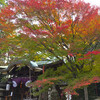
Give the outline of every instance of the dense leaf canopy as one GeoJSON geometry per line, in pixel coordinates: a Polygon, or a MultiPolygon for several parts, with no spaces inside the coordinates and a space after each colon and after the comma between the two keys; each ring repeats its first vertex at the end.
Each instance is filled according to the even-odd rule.
{"type": "MultiPolygon", "coordinates": [[[[61,60],[63,61],[63,65],[66,69],[65,74],[59,74],[58,76],[62,76],[70,80],[68,81],[70,82],[75,79],[79,79],[84,77],[88,77],[99,76],[99,73],[96,73],[96,71],[100,66],[98,61],[100,52],[99,46],[100,48],[100,21],[99,8],[95,6],[90,6],[90,4],[79,0],[9,0],[8,6],[7,6],[1,10],[0,17],[0,22],[1,26],[0,27],[5,34],[4,38],[0,39],[1,43],[0,45],[2,50],[5,48],[4,52],[8,52],[8,54],[14,58],[19,57],[17,58],[22,58],[24,57],[36,60],[39,58],[55,57],[57,60],[61,60]],[[6,46],[2,44],[6,42],[6,46]],[[92,74],[95,73],[97,74],[92,74]]],[[[61,67],[60,71],[58,69],[57,72],[55,73],[63,71],[63,67],[61,67]]],[[[52,75],[48,77],[54,77],[52,73],[52,75]]],[[[57,76],[58,75],[56,73],[55,76],[57,76]]]]}

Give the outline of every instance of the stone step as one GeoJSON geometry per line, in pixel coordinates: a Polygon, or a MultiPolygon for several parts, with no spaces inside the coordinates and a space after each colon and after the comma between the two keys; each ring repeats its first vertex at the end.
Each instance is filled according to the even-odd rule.
{"type": "Polygon", "coordinates": [[[0,92],[0,97],[4,95],[2,94],[4,93],[0,92]]]}
{"type": "Polygon", "coordinates": [[[6,91],[6,89],[2,88],[0,88],[0,92],[6,91]]]}
{"type": "Polygon", "coordinates": [[[0,88],[1,88],[4,87],[2,88],[6,87],[6,84],[4,83],[0,83],[0,88]]]}
{"type": "Polygon", "coordinates": [[[100,100],[100,97],[96,98],[98,99],[94,99],[96,100],[100,100]]]}

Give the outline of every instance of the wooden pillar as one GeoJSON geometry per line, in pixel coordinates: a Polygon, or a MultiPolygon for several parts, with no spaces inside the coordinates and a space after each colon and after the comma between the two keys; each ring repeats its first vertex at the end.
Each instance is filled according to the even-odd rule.
{"type": "Polygon", "coordinates": [[[7,96],[5,96],[5,100],[7,100],[7,96]]]}
{"type": "Polygon", "coordinates": [[[9,96],[9,100],[11,100],[11,96],[9,96]]]}
{"type": "Polygon", "coordinates": [[[21,100],[23,100],[23,93],[21,93],[21,100]]]}
{"type": "Polygon", "coordinates": [[[42,99],[39,100],[48,100],[48,92],[46,91],[47,92],[43,92],[42,95],[42,99]]]}
{"type": "Polygon", "coordinates": [[[85,100],[88,100],[88,92],[87,87],[84,87],[84,92],[85,100]]]}
{"type": "Polygon", "coordinates": [[[42,98],[42,95],[40,93],[39,98],[39,100],[43,99],[42,98]]]}

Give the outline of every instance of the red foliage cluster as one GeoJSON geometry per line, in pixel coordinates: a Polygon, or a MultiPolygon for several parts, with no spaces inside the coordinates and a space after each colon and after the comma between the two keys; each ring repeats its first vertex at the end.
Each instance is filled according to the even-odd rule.
{"type": "Polygon", "coordinates": [[[77,59],[79,60],[82,60],[89,59],[92,57],[86,57],[82,58],[77,59]]]}
{"type": "Polygon", "coordinates": [[[55,78],[50,78],[46,79],[38,80],[33,83],[29,84],[33,87],[40,87],[46,84],[53,85],[54,83],[54,81],[56,81],[60,79],[64,79],[62,77],[59,77],[55,78]]]}
{"type": "Polygon", "coordinates": [[[66,92],[67,92],[73,95],[78,95],[75,91],[75,89],[81,88],[82,87],[87,86],[93,83],[99,83],[100,81],[100,77],[94,77],[90,79],[84,79],[79,82],[78,82],[73,86],[68,87],[63,91],[66,92]]]}
{"type": "Polygon", "coordinates": [[[69,56],[73,57],[75,56],[71,53],[67,55],[69,55],[69,56]]]}
{"type": "Polygon", "coordinates": [[[1,12],[0,14],[0,18],[4,18],[3,19],[7,18],[11,18],[13,14],[14,16],[15,12],[12,8],[11,10],[11,6],[7,6],[9,7],[5,7],[5,9],[1,9],[2,14],[1,12]]]}
{"type": "Polygon", "coordinates": [[[58,32],[65,31],[63,30],[68,29],[68,25],[63,25],[65,26],[57,26],[57,28],[56,28],[58,32]]]}
{"type": "Polygon", "coordinates": [[[38,30],[33,30],[29,28],[24,26],[23,29],[23,31],[19,31],[17,32],[22,33],[30,37],[35,38],[40,38],[44,36],[47,37],[52,37],[52,34],[48,31],[40,29],[38,30]]]}
{"type": "Polygon", "coordinates": [[[100,54],[100,49],[98,50],[92,51],[88,51],[88,53],[84,55],[86,57],[77,59],[80,60],[91,59],[91,57],[87,57],[91,55],[91,54],[96,55],[100,54]]]}
{"type": "MultiPolygon", "coordinates": [[[[16,23],[16,25],[13,25],[13,27],[15,27],[18,28],[18,26],[24,26],[23,31],[25,31],[26,32],[26,34],[31,34],[31,36],[33,36],[33,38],[35,38],[35,36],[33,35],[32,34],[37,34],[37,35],[48,35],[48,36],[52,36],[53,35],[54,37],[56,37],[57,33],[62,33],[66,35],[66,34],[70,34],[71,33],[71,29],[68,28],[71,27],[71,25],[73,21],[72,21],[71,16],[72,16],[72,12],[74,12],[73,15],[75,17],[75,21],[74,22],[79,22],[84,21],[81,23],[86,22],[87,23],[88,20],[90,21],[90,19],[93,19],[89,17],[93,17],[94,15],[97,15],[98,12],[98,9],[94,7],[91,7],[90,5],[82,1],[78,1],[76,2],[76,0],[9,0],[9,5],[6,8],[1,10],[1,13],[0,13],[0,18],[2,18],[3,17],[2,22],[4,24],[6,22],[6,20],[8,21],[9,19],[12,20],[13,19],[15,20],[16,23]],[[26,25],[28,23],[28,18],[33,18],[35,15],[34,14],[35,11],[37,15],[39,15],[39,18],[40,18],[38,21],[42,21],[42,23],[45,23],[45,27],[46,25],[48,26],[49,25],[51,29],[47,31],[47,29],[42,30],[42,29],[39,29],[35,31],[32,30],[32,27],[30,27],[30,29],[28,29],[29,28],[29,26],[26,25]],[[24,21],[20,20],[20,18],[18,18],[18,13],[19,15],[23,16],[24,19],[24,14],[26,18],[24,21]],[[56,26],[56,29],[54,29],[55,28],[53,25],[53,24],[56,26]],[[45,22],[43,22],[43,20],[47,20],[45,22]],[[49,22],[48,25],[45,22],[49,22]],[[41,14],[43,14],[43,16],[41,17],[41,14]],[[61,24],[58,23],[61,21],[61,24]],[[43,20],[41,18],[43,17],[43,20]],[[61,12],[59,12],[61,10],[61,12]],[[62,19],[64,19],[64,21],[62,19]],[[59,15],[58,12],[59,12],[59,15]],[[80,13],[81,12],[81,14],[80,13]],[[50,17],[49,16],[50,15],[50,17]],[[27,19],[27,21],[26,20],[27,19]]],[[[8,24],[4,26],[3,24],[2,27],[5,27],[5,26],[8,27],[7,29],[9,29],[11,25],[9,26],[8,24]]],[[[86,26],[82,24],[83,26],[86,26]]],[[[7,31],[7,30],[4,30],[4,31],[7,31]]],[[[83,27],[81,29],[83,29],[83,27]]],[[[14,28],[12,28],[13,30],[14,28]]]]}
{"type": "MultiPolygon", "coordinates": [[[[18,3],[25,5],[26,7],[33,8],[33,6],[35,10],[45,10],[57,8],[62,8],[63,6],[62,5],[64,2],[64,0],[58,0],[60,1],[56,0],[50,0],[52,1],[48,0],[13,0],[13,2],[17,4],[18,3]],[[59,2],[59,3],[58,4],[58,2],[59,2]]],[[[11,0],[9,0],[9,1],[10,1],[11,0]]]]}
{"type": "Polygon", "coordinates": [[[81,87],[84,86],[90,85],[92,83],[99,83],[100,81],[100,77],[94,77],[91,79],[87,79],[89,80],[85,79],[77,83],[75,84],[77,85],[74,85],[73,89],[76,89],[81,87]]]}
{"type": "Polygon", "coordinates": [[[62,92],[66,93],[67,91],[68,94],[75,95],[79,95],[77,92],[70,87],[67,88],[62,92]]]}
{"type": "Polygon", "coordinates": [[[87,55],[94,54],[95,55],[100,54],[100,49],[95,51],[90,51],[86,54],[83,56],[89,56],[87,55]]]}

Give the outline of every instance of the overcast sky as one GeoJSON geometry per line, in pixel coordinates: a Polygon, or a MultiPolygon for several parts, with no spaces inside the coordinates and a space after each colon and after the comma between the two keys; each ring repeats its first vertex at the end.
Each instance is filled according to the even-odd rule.
{"type": "Polygon", "coordinates": [[[96,5],[100,7],[100,0],[85,0],[83,1],[88,2],[92,4],[92,5],[96,5]]]}

